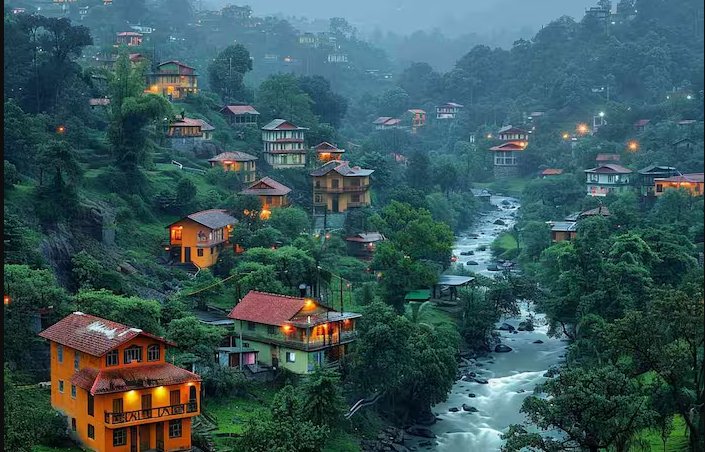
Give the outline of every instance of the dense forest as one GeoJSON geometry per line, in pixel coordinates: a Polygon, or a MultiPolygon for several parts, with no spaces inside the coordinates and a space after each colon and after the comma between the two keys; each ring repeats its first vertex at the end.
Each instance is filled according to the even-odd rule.
{"type": "MultiPolygon", "coordinates": [[[[634,0],[600,1],[598,6],[615,11],[606,19],[587,13],[581,20],[562,16],[507,49],[473,46],[444,73],[424,60],[399,67],[409,56],[388,43],[364,41],[344,18],[331,18],[328,31],[311,37],[280,18],[253,16],[249,7],[230,5],[219,11],[197,11],[190,0],[77,0],[60,12],[28,0],[13,0],[4,6],[4,330],[5,450],[36,451],[46,446],[72,447],[64,420],[51,409],[48,392],[35,384],[49,380],[49,351],[38,332],[76,310],[139,328],[177,343],[167,360],[182,367],[197,365],[203,378],[204,420],[194,424],[192,443],[201,450],[360,450],[361,441],[375,440],[384,427],[436,421],[432,407],[445,400],[458,377],[459,356],[483,356],[493,351],[497,321],[520,314],[520,301],[528,300],[547,317],[550,335],[565,338],[569,347],[562,367],[521,406],[528,422],[506,430],[504,450],[648,450],[647,437],[657,431],[664,444],[681,429],[682,450],[702,451],[705,443],[705,377],[703,373],[703,196],[673,189],[652,200],[630,191],[599,198],[586,196],[584,169],[594,168],[597,154],[619,154],[621,164],[634,170],[662,164],[684,173],[703,173],[704,72],[703,5],[697,1],[634,0]],[[213,351],[230,332],[198,321],[197,312],[209,309],[227,312],[250,290],[297,296],[301,284],[318,288],[321,302],[362,314],[355,343],[336,369],[318,367],[304,378],[281,369],[272,383],[255,382],[213,361],[213,351]],[[259,128],[232,128],[219,110],[231,104],[251,104],[259,113],[259,127],[279,117],[305,128],[307,149],[325,141],[345,149],[345,160],[371,171],[371,205],[322,220],[313,213],[310,172],[318,166],[312,149],[305,168],[277,169],[265,162],[259,128]],[[195,272],[169,264],[164,249],[168,225],[196,211],[222,208],[238,221],[231,238],[244,252],[226,248],[214,266],[195,272]],[[522,269],[487,278],[454,263],[454,242],[492,208],[476,196],[479,188],[521,199],[517,223],[491,246],[496,258],[522,269]],[[210,165],[208,159],[223,151],[241,151],[257,156],[257,177],[268,176],[290,188],[289,207],[273,209],[267,217],[259,197],[240,194],[244,182],[239,175],[210,165]],[[164,61],[182,61],[197,72],[199,93],[176,100],[150,92],[144,81],[164,61]],[[499,128],[510,124],[532,132],[513,178],[494,177],[491,151],[499,128]],[[474,276],[474,286],[460,290],[456,311],[448,313],[432,303],[408,303],[406,293],[435,286],[442,274],[474,276]],[[215,128],[208,145],[186,151],[171,147],[166,132],[172,122],[185,117],[206,121],[215,128]],[[574,240],[553,243],[548,221],[606,206],[611,214],[579,220],[574,240]],[[372,230],[385,236],[368,262],[350,255],[344,238],[372,230]],[[382,130],[373,123],[380,116],[410,122],[409,109],[423,109],[428,115],[424,127],[382,130]],[[115,35],[133,26],[153,28],[137,46],[115,45],[115,35]],[[436,107],[450,101],[464,106],[454,120],[436,119],[436,107]],[[355,401],[374,395],[375,404],[349,419],[342,416],[355,401]],[[563,174],[542,179],[545,168],[560,168],[563,174]],[[650,121],[642,131],[633,125],[644,118],[650,121]],[[604,124],[592,127],[599,111],[604,124]]],[[[442,54],[446,39],[421,34],[416,36],[442,54]]]]}

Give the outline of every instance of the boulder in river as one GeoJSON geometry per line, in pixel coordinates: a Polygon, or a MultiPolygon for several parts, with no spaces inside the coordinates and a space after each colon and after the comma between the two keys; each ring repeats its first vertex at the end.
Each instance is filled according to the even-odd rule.
{"type": "Polygon", "coordinates": [[[475,253],[471,250],[469,251],[464,251],[459,254],[462,256],[467,256],[472,255],[475,253]]]}
{"type": "Polygon", "coordinates": [[[429,412],[424,414],[417,416],[416,421],[417,424],[424,426],[428,426],[433,425],[436,421],[436,416],[432,413],[429,412]]]}
{"type": "Polygon", "coordinates": [[[552,378],[559,374],[560,372],[560,368],[557,366],[551,366],[543,376],[548,378],[552,378]]]}
{"type": "Polygon", "coordinates": [[[474,239],[476,239],[480,237],[478,236],[480,235],[472,233],[474,234],[468,234],[468,237],[474,239]]]}
{"type": "Polygon", "coordinates": [[[505,206],[510,206],[511,204],[511,202],[505,199],[506,200],[504,200],[500,203],[505,206]]]}
{"type": "Polygon", "coordinates": [[[499,271],[499,269],[497,265],[495,264],[489,264],[487,268],[488,271],[499,271]]]}
{"type": "Polygon", "coordinates": [[[534,331],[533,321],[529,320],[525,320],[525,321],[520,322],[517,329],[520,331],[534,331]]]}
{"type": "Polygon", "coordinates": [[[466,265],[471,266],[475,265],[479,265],[479,263],[475,261],[474,261],[470,260],[472,261],[468,261],[467,260],[466,265]]]}
{"type": "Polygon", "coordinates": [[[459,411],[459,408],[455,407],[450,407],[448,411],[454,413],[459,411]]]}
{"type": "Polygon", "coordinates": [[[477,397],[475,396],[477,395],[473,393],[469,393],[468,396],[468,397],[473,398],[477,397]]]}
{"type": "Polygon", "coordinates": [[[515,329],[516,328],[507,323],[502,323],[498,329],[501,331],[514,331],[515,329]]]}
{"type": "Polygon", "coordinates": [[[504,353],[511,352],[513,349],[510,347],[506,345],[502,344],[498,344],[497,346],[496,344],[494,351],[497,353],[504,353]]]}
{"type": "Polygon", "coordinates": [[[541,344],[545,343],[541,340],[536,340],[532,342],[535,344],[541,344]]]}
{"type": "Polygon", "coordinates": [[[479,384],[488,384],[488,381],[485,379],[479,378],[475,378],[474,381],[479,384]]]}
{"type": "Polygon", "coordinates": [[[436,438],[436,435],[429,429],[424,427],[416,426],[411,426],[406,429],[406,433],[410,435],[415,436],[427,438],[436,438]]]}
{"type": "Polygon", "coordinates": [[[501,220],[502,219],[498,219],[494,221],[493,224],[498,225],[506,225],[505,221],[501,220]]]}
{"type": "Polygon", "coordinates": [[[479,410],[477,408],[470,406],[467,404],[463,404],[462,407],[463,411],[470,412],[478,412],[479,410]]]}
{"type": "Polygon", "coordinates": [[[479,252],[480,251],[486,251],[487,247],[486,245],[482,245],[477,248],[479,252]]]}

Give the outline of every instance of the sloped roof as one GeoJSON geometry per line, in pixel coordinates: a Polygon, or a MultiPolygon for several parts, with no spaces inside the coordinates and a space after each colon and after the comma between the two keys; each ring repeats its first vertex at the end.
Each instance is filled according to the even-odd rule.
{"type": "Polygon", "coordinates": [[[420,109],[410,109],[407,111],[416,114],[425,114],[426,112],[424,110],[420,109]]]}
{"type": "Polygon", "coordinates": [[[345,161],[334,160],[327,163],[310,173],[311,176],[318,177],[323,176],[334,170],[344,177],[355,177],[368,176],[372,174],[375,170],[363,169],[357,166],[353,167],[349,167],[349,162],[345,161]]]}
{"type": "Polygon", "coordinates": [[[638,173],[643,174],[655,173],[670,172],[675,171],[675,167],[662,166],[654,164],[653,164],[639,170],[638,169],[638,173]]]}
{"type": "Polygon", "coordinates": [[[552,224],[551,231],[556,232],[572,232],[577,230],[577,223],[570,221],[565,222],[555,222],[552,224]]]}
{"type": "Polygon", "coordinates": [[[516,133],[517,134],[528,134],[528,131],[515,127],[511,125],[507,125],[499,129],[498,134],[516,133]]]}
{"type": "Polygon", "coordinates": [[[679,139],[673,142],[672,145],[676,145],[683,142],[689,142],[693,143],[695,142],[691,139],[687,137],[685,137],[680,139],[679,139]]]}
{"type": "Polygon", "coordinates": [[[189,382],[201,381],[201,376],[169,363],[159,363],[123,368],[112,368],[100,370],[92,368],[85,368],[74,374],[71,379],[71,383],[88,391],[93,395],[104,394],[164,386],[183,384],[189,382]]]}
{"type": "Polygon", "coordinates": [[[240,115],[249,114],[258,115],[260,114],[255,108],[250,105],[228,105],[221,108],[220,113],[230,112],[234,115],[240,115]]]}
{"type": "Polygon", "coordinates": [[[179,126],[193,126],[200,127],[202,131],[211,131],[216,129],[204,120],[185,117],[176,120],[169,125],[170,127],[179,126]]]}
{"type": "Polygon", "coordinates": [[[241,194],[261,196],[283,196],[289,193],[291,189],[269,177],[264,177],[257,181],[256,181],[240,192],[241,194]]]}
{"type": "Polygon", "coordinates": [[[394,118],[390,117],[378,117],[377,119],[373,121],[373,124],[384,124],[388,121],[394,118]]]}
{"type": "Polygon", "coordinates": [[[289,121],[282,119],[274,119],[264,126],[263,125],[262,130],[308,130],[307,128],[299,127],[295,125],[289,121]]]}
{"type": "Polygon", "coordinates": [[[208,160],[209,162],[230,161],[240,161],[238,162],[247,161],[253,161],[258,159],[258,158],[250,154],[244,152],[236,151],[227,151],[229,152],[224,152],[217,155],[208,160]]]}
{"type": "Polygon", "coordinates": [[[445,107],[449,107],[460,108],[465,107],[461,104],[460,104],[452,102],[447,102],[447,103],[440,105],[436,108],[445,107]]]}
{"type": "Polygon", "coordinates": [[[551,168],[547,168],[543,170],[541,174],[544,175],[559,175],[563,173],[563,169],[551,168]]]}
{"type": "Polygon", "coordinates": [[[175,345],[174,343],[163,338],[144,332],[139,329],[91,315],[80,312],[74,312],[38,334],[39,336],[52,341],[90,355],[99,357],[140,335],[149,337],[169,345],[175,345]]]}
{"type": "Polygon", "coordinates": [[[136,36],[140,37],[143,36],[142,34],[137,32],[131,31],[127,31],[123,32],[119,32],[118,31],[117,36],[136,36]]]}
{"type": "Polygon", "coordinates": [[[315,146],[316,147],[314,149],[318,152],[330,152],[341,153],[345,152],[345,151],[330,143],[325,141],[315,146]]]}
{"type": "Polygon", "coordinates": [[[656,181],[663,182],[678,182],[682,183],[684,182],[697,183],[701,183],[705,181],[705,173],[687,173],[689,174],[684,174],[667,178],[660,179],[656,179],[656,181]]]}
{"type": "Polygon", "coordinates": [[[605,164],[597,167],[585,170],[586,173],[610,173],[627,174],[632,173],[632,170],[617,164],[605,164]]]}
{"type": "Polygon", "coordinates": [[[598,216],[598,215],[606,217],[611,215],[611,214],[607,206],[600,205],[598,207],[581,212],[578,216],[579,219],[590,216],[598,216]]]}
{"type": "Polygon", "coordinates": [[[497,146],[490,148],[490,151],[521,151],[525,149],[527,145],[522,145],[522,142],[511,141],[509,142],[503,143],[497,146]]]}
{"type": "Polygon", "coordinates": [[[291,320],[304,306],[306,302],[304,298],[281,295],[251,290],[232,310],[227,317],[237,320],[247,321],[270,325],[281,326],[291,320]]]}
{"type": "Polygon", "coordinates": [[[174,64],[181,67],[190,69],[195,70],[195,68],[187,65],[178,61],[174,60],[169,60],[158,65],[157,67],[161,67],[170,64],[174,64]]]}
{"type": "Polygon", "coordinates": [[[200,211],[189,215],[167,226],[167,228],[177,223],[186,219],[189,219],[206,227],[213,230],[238,223],[238,220],[226,213],[226,210],[222,209],[210,209],[208,210],[200,211]]]}
{"type": "Polygon", "coordinates": [[[377,232],[367,232],[363,233],[360,233],[353,236],[348,237],[344,240],[351,242],[367,243],[371,243],[386,240],[386,238],[381,233],[377,232]]]}
{"type": "Polygon", "coordinates": [[[640,119],[634,123],[634,127],[643,127],[649,124],[650,123],[650,119],[640,119]]]}

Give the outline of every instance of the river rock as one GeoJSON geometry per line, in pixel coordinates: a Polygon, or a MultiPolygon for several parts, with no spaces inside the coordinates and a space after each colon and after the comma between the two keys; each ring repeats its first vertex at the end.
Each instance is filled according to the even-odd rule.
{"type": "Polygon", "coordinates": [[[551,366],[543,376],[548,378],[552,378],[559,374],[560,372],[560,368],[557,366],[551,366]]]}
{"type": "Polygon", "coordinates": [[[396,452],[408,452],[409,450],[408,448],[400,444],[394,443],[391,445],[391,449],[396,452]]]}
{"type": "Polygon", "coordinates": [[[515,329],[516,328],[507,323],[502,323],[498,329],[501,331],[514,331],[515,329]]]}
{"type": "Polygon", "coordinates": [[[468,396],[468,397],[473,398],[477,397],[475,396],[477,395],[473,393],[469,393],[468,396]]]}
{"type": "Polygon", "coordinates": [[[499,269],[497,265],[496,264],[492,264],[487,267],[488,272],[489,271],[493,271],[494,272],[499,271],[499,269]]]}
{"type": "Polygon", "coordinates": [[[478,412],[479,410],[477,408],[470,406],[466,404],[463,404],[462,407],[463,411],[470,412],[478,412]]]}
{"type": "Polygon", "coordinates": [[[472,255],[475,253],[472,251],[464,251],[459,254],[462,256],[467,256],[472,255]]]}
{"type": "Polygon", "coordinates": [[[498,344],[497,346],[496,344],[494,351],[497,353],[505,353],[513,351],[511,350],[513,349],[508,346],[503,344],[498,344]]]}
{"type": "Polygon", "coordinates": [[[525,393],[526,391],[525,389],[521,389],[516,392],[518,393],[525,393]]]}
{"type": "Polygon", "coordinates": [[[448,411],[454,413],[459,411],[459,408],[455,407],[450,407],[448,411]]]}
{"type": "Polygon", "coordinates": [[[474,261],[470,260],[472,261],[468,261],[467,260],[466,265],[471,266],[475,265],[479,265],[479,263],[475,261],[474,261]]]}
{"type": "Polygon", "coordinates": [[[486,245],[482,245],[477,248],[479,252],[480,251],[485,251],[487,249],[486,245]]]}
{"type": "Polygon", "coordinates": [[[518,334],[518,332],[519,331],[515,330],[511,332],[514,334],[518,334]]]}
{"type": "Polygon", "coordinates": [[[535,344],[541,344],[545,343],[541,340],[536,340],[532,342],[535,344]]]}
{"type": "Polygon", "coordinates": [[[494,221],[493,224],[498,225],[506,225],[505,221],[501,220],[502,219],[498,219],[494,221]]]}
{"type": "Polygon", "coordinates": [[[520,331],[534,331],[534,327],[533,324],[534,323],[529,320],[525,320],[525,321],[520,322],[517,329],[520,331]]]}
{"type": "MultiPolygon", "coordinates": [[[[415,426],[411,426],[406,429],[406,433],[413,436],[428,438],[436,438],[436,436],[430,429],[423,427],[415,426]]],[[[432,445],[429,441],[427,445],[432,445]]],[[[422,446],[425,443],[421,443],[422,446]]]]}
{"type": "Polygon", "coordinates": [[[475,378],[474,381],[479,384],[488,384],[488,381],[485,379],[479,378],[475,378]]]}
{"type": "Polygon", "coordinates": [[[500,203],[504,206],[510,206],[511,204],[511,202],[507,200],[504,200],[500,203]]]}
{"type": "Polygon", "coordinates": [[[430,447],[432,446],[432,442],[428,441],[424,441],[419,444],[420,447],[430,447]]]}

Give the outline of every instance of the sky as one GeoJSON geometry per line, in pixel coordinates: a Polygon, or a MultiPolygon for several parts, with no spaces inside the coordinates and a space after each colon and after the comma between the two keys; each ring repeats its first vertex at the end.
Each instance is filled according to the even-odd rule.
{"type": "Polygon", "coordinates": [[[311,19],[326,19],[332,17],[344,17],[363,34],[368,34],[378,29],[384,32],[390,31],[400,34],[408,34],[414,31],[438,28],[449,37],[454,37],[472,32],[479,34],[493,34],[507,30],[527,29],[535,32],[542,26],[563,15],[569,15],[579,20],[583,15],[586,8],[595,4],[597,0],[234,0],[203,0],[209,6],[222,6],[228,3],[249,4],[257,16],[271,15],[294,16],[298,17],[305,16],[311,19]]]}

